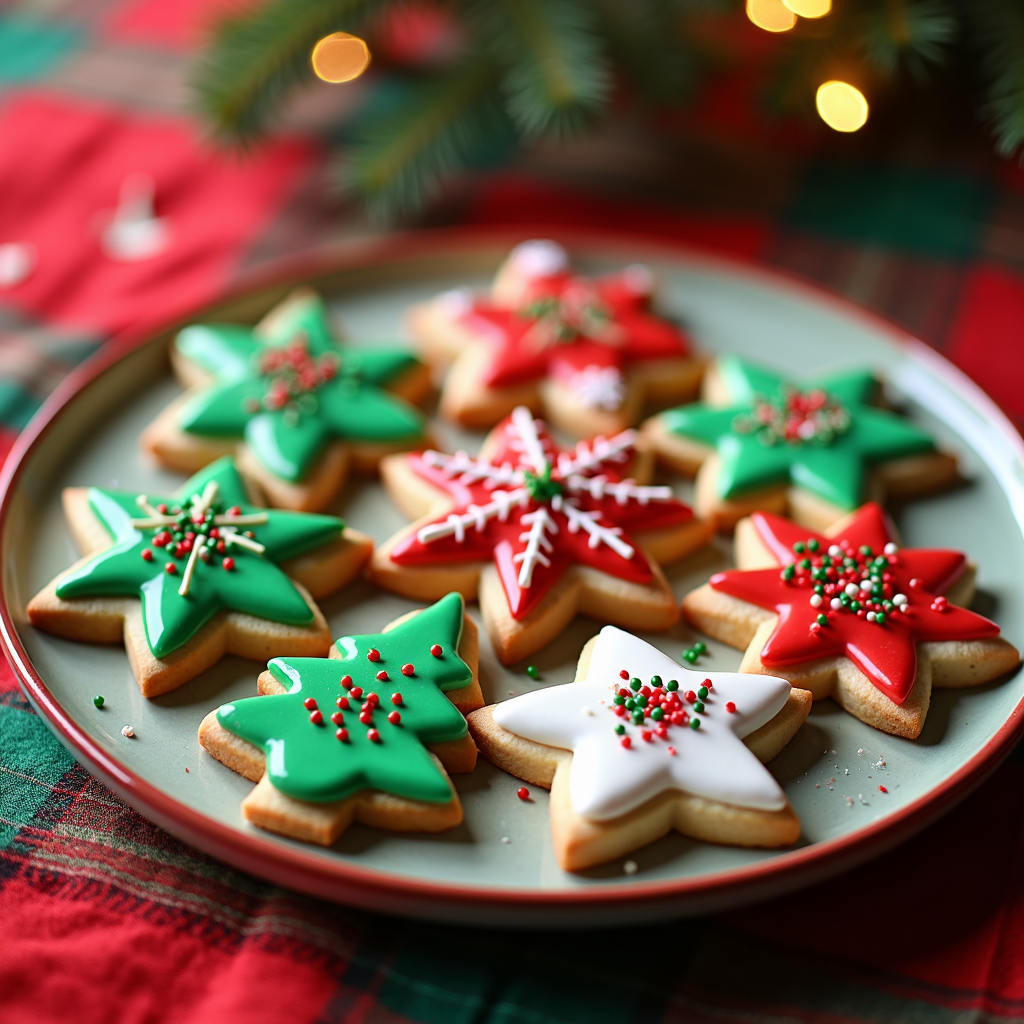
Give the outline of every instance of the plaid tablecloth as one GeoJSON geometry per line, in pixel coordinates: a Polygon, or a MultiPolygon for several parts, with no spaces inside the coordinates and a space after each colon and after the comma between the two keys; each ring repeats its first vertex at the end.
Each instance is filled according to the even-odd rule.
{"type": "MultiPolygon", "coordinates": [[[[27,705],[8,669],[0,669],[0,1019],[5,1024],[58,1021],[419,1022],[426,1024],[699,1021],[967,1022],[1024,1019],[1024,758],[1017,754],[965,803],[919,837],[856,871],[792,897],[736,913],[650,928],[562,935],[458,929],[383,918],[291,894],[198,854],[139,817],[78,766],[27,705]]],[[[323,138],[335,110],[366,111],[388,85],[380,75],[341,91],[318,85],[294,108],[285,133],[245,163],[213,155],[186,116],[185,63],[211,8],[210,0],[50,0],[0,9],[0,243],[30,243],[39,263],[25,283],[0,291],[0,445],[4,452],[57,381],[120,328],[156,320],[214,297],[257,265],[364,229],[326,197],[323,138]],[[163,256],[133,264],[113,263],[99,249],[97,215],[115,204],[124,177],[140,171],[154,177],[158,212],[169,219],[173,243],[163,256]]],[[[837,289],[906,326],[952,358],[1024,426],[1024,173],[993,159],[982,131],[954,123],[937,132],[927,116],[848,139],[771,126],[755,115],[749,80],[736,75],[712,88],[679,134],[652,141],[622,116],[605,136],[570,156],[542,153],[501,172],[483,168],[430,216],[430,224],[556,224],[610,227],[699,245],[791,270],[837,289]]]]}

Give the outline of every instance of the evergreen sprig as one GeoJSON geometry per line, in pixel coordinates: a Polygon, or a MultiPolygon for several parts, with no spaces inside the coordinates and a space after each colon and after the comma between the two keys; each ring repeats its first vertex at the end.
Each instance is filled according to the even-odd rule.
{"type": "MultiPolygon", "coordinates": [[[[710,62],[698,34],[687,31],[695,18],[709,9],[741,11],[743,0],[434,0],[456,26],[459,43],[446,58],[422,68],[389,112],[347,135],[338,158],[338,180],[347,194],[363,201],[377,220],[417,213],[451,179],[485,151],[513,139],[524,149],[543,141],[563,142],[601,125],[614,99],[630,97],[645,108],[678,107],[695,94],[701,70],[710,62]]],[[[1024,0],[835,0],[831,14],[818,20],[801,19],[796,29],[779,39],[766,96],[780,110],[812,110],[815,89],[832,68],[855,68],[876,96],[905,72],[922,81],[950,66],[971,66],[976,79],[971,87],[985,91],[983,114],[993,122],[997,151],[1008,156],[1024,151],[1024,0]]],[[[260,6],[222,21],[192,78],[198,107],[216,139],[243,146],[268,134],[292,91],[313,81],[309,55],[318,39],[339,29],[370,38],[388,13],[401,18],[401,0],[266,0],[260,6]]]]}

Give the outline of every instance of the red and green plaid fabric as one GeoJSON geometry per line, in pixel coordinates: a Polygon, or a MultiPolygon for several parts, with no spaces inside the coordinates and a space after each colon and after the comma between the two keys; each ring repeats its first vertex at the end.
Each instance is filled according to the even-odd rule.
{"type": "MultiPolygon", "coordinates": [[[[653,927],[562,934],[465,929],[389,919],[289,893],[195,852],[134,813],[77,765],[31,710],[6,667],[0,674],[0,1022],[187,1021],[521,1024],[689,1022],[970,1022],[1024,1020],[1024,758],[1018,753],[975,795],[919,837],[838,879],[776,902],[734,913],[653,927]]],[[[186,114],[185,68],[203,26],[225,0],[58,0],[0,8],[0,242],[29,242],[40,260],[32,278],[0,293],[0,453],[62,377],[121,328],[157,321],[213,298],[257,265],[363,229],[330,205],[323,159],[335,115],[343,106],[354,119],[387,102],[389,79],[381,73],[342,91],[318,85],[295,109],[288,132],[244,162],[214,155],[186,114]],[[123,178],[140,170],[155,178],[158,212],[171,220],[174,244],[163,256],[136,264],[114,264],[99,249],[97,215],[115,204],[123,178]]],[[[1024,174],[994,159],[980,130],[932,131],[927,120],[850,138],[816,136],[758,118],[748,78],[734,75],[716,84],[685,122],[686,135],[639,136],[624,114],[603,139],[571,155],[537,154],[510,170],[480,170],[428,223],[602,227],[696,245],[796,272],[846,294],[909,328],[958,363],[1024,426],[1024,174]]]]}

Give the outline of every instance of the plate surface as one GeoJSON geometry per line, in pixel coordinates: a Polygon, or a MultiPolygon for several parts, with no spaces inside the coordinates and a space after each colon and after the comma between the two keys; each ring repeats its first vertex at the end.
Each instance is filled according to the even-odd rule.
{"type": "MultiPolygon", "coordinates": [[[[73,644],[27,627],[24,611],[27,599],[77,556],[61,515],[61,487],[92,484],[170,493],[184,478],[150,464],[137,448],[140,430],[180,390],[166,366],[167,333],[126,342],[67,381],[24,434],[8,466],[0,524],[4,645],[30,698],[65,744],[130,803],[161,826],[234,864],[295,888],[375,909],[460,921],[540,925],[637,921],[734,905],[809,883],[889,848],[948,808],[999,763],[1024,727],[1024,674],[969,691],[936,691],[923,735],[914,743],[880,734],[825,700],[771,767],[801,819],[804,837],[794,850],[772,853],[706,845],[672,835],[633,855],[640,870],[627,877],[621,861],[575,876],[559,870],[550,848],[546,792],[536,790],[527,804],[514,796],[519,782],[482,760],[473,775],[455,778],[467,815],[462,827],[435,837],[390,835],[356,825],[328,851],[256,831],[243,821],[238,805],[252,785],[201,751],[194,735],[203,715],[222,702],[255,693],[256,664],[231,657],[174,693],[149,702],[140,696],[122,649],[73,644]],[[125,723],[135,727],[134,741],[119,734],[125,723]],[[91,704],[95,692],[107,699],[102,711],[91,704]]],[[[906,544],[964,549],[980,566],[976,609],[997,618],[1010,642],[1024,642],[1024,446],[1007,421],[974,385],[928,348],[846,303],[783,277],[689,252],[619,238],[570,236],[563,239],[588,271],[644,260],[659,276],[662,310],[684,321],[704,352],[735,352],[796,374],[867,364],[883,374],[906,413],[959,455],[969,484],[953,492],[902,507],[895,516],[906,544]]],[[[198,315],[197,319],[255,319],[300,279],[323,289],[353,345],[403,338],[403,309],[445,287],[484,284],[510,243],[522,237],[447,234],[390,240],[281,275],[198,315]]],[[[542,680],[499,665],[484,638],[480,676],[488,701],[572,678],[577,653],[601,624],[582,618],[535,658],[542,680]]],[[[359,583],[322,603],[335,635],[375,631],[416,604],[359,583]]],[[[335,510],[380,542],[405,522],[375,481],[357,481],[342,497],[335,510]]],[[[671,567],[668,577],[679,597],[728,563],[728,544],[671,567]]],[[[684,626],[644,637],[675,658],[698,637],[684,626]]],[[[436,424],[443,445],[475,451],[483,437],[436,424]]],[[[710,641],[707,669],[735,670],[741,653],[710,641]]],[[[689,498],[691,484],[672,478],[680,497],[689,498]]]]}

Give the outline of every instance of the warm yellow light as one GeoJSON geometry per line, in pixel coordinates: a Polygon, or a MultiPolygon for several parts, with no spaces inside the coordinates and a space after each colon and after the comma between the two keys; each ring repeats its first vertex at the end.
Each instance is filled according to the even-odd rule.
{"type": "Polygon", "coordinates": [[[763,30],[771,32],[784,32],[789,30],[796,24],[796,17],[781,0],[746,0],[746,12],[750,21],[763,30]]]}
{"type": "Polygon", "coordinates": [[[865,124],[868,118],[869,107],[865,97],[857,88],[845,82],[832,80],[824,83],[818,88],[816,95],[816,106],[819,114],[828,126],[839,132],[855,132],[865,124]]]}
{"type": "Polygon", "coordinates": [[[782,0],[783,4],[793,13],[801,17],[812,19],[823,17],[830,12],[832,5],[832,0],[782,0]]]}
{"type": "Polygon", "coordinates": [[[313,69],[319,78],[331,83],[348,82],[360,76],[370,64],[371,58],[369,48],[364,40],[344,32],[337,32],[320,39],[314,46],[311,57],[313,69]]]}

